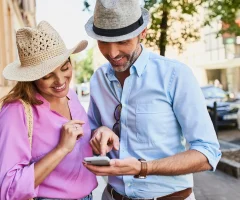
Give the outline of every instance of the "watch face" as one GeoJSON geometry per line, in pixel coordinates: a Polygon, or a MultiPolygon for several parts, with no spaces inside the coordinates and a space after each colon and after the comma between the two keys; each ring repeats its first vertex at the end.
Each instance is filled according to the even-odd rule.
{"type": "Polygon", "coordinates": [[[145,176],[138,175],[140,176],[137,178],[141,179],[145,179],[147,177],[145,176]]]}
{"type": "Polygon", "coordinates": [[[134,178],[141,179],[145,179],[146,177],[147,176],[135,175],[134,178]]]}

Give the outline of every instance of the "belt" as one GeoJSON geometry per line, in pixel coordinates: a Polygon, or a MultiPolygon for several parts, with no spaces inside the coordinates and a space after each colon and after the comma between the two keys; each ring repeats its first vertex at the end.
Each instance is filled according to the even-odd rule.
{"type": "Polygon", "coordinates": [[[148,199],[130,198],[126,196],[124,196],[115,191],[112,186],[108,184],[107,186],[107,190],[115,200],[184,200],[188,197],[189,197],[192,192],[192,188],[188,188],[177,192],[175,192],[166,196],[154,198],[155,199],[148,199]]]}

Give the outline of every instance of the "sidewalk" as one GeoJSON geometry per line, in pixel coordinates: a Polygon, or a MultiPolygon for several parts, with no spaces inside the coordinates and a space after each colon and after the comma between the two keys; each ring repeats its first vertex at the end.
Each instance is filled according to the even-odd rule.
{"type": "Polygon", "coordinates": [[[222,127],[222,129],[218,131],[218,139],[222,140],[236,144],[240,145],[240,131],[236,128],[225,128],[223,129],[222,127]]]}
{"type": "Polygon", "coordinates": [[[194,190],[196,200],[239,200],[240,198],[240,179],[237,179],[217,170],[216,172],[206,172],[196,173],[194,176],[194,185],[195,183],[194,190]]]}
{"type": "Polygon", "coordinates": [[[98,186],[93,192],[93,200],[101,200],[101,198],[104,188],[105,190],[106,182],[103,178],[104,177],[98,176],[97,175],[98,186]]]}

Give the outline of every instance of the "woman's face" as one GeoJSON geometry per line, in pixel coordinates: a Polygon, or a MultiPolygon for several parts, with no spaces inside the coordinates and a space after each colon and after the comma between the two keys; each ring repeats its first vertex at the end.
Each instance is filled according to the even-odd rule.
{"type": "Polygon", "coordinates": [[[67,96],[69,90],[69,86],[72,76],[72,66],[69,60],[68,60],[61,66],[60,66],[53,71],[42,78],[38,80],[35,81],[36,87],[37,87],[39,92],[45,99],[50,100],[54,100],[54,98],[62,98],[67,96]]]}

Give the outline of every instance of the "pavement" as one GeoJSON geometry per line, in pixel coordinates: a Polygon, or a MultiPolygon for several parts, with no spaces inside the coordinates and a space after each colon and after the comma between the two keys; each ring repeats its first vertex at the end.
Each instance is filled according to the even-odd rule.
{"type": "MultiPolygon", "coordinates": [[[[233,177],[218,170],[214,172],[202,172],[194,174],[194,193],[197,200],[240,200],[240,180],[233,177]]],[[[223,142],[224,148],[228,145],[224,145],[228,142],[236,145],[240,145],[240,131],[237,129],[230,128],[226,128],[218,131],[218,139],[225,142],[223,142]]],[[[101,196],[104,189],[106,185],[106,177],[97,176],[99,186],[93,191],[94,200],[101,200],[101,196]]],[[[80,100],[86,110],[88,106],[87,98],[80,100]]]]}
{"type": "Polygon", "coordinates": [[[106,178],[99,176],[97,176],[98,183],[98,187],[93,191],[93,200],[101,200],[101,197],[106,185],[106,178]]]}
{"type": "Polygon", "coordinates": [[[240,145],[240,133],[239,129],[230,127],[224,127],[226,128],[222,128],[218,131],[217,136],[218,134],[218,139],[228,142],[235,144],[240,145]]]}
{"type": "Polygon", "coordinates": [[[194,174],[194,191],[196,199],[197,200],[240,200],[240,179],[237,179],[226,174],[220,171],[216,170],[216,172],[203,172],[194,174]]]}

